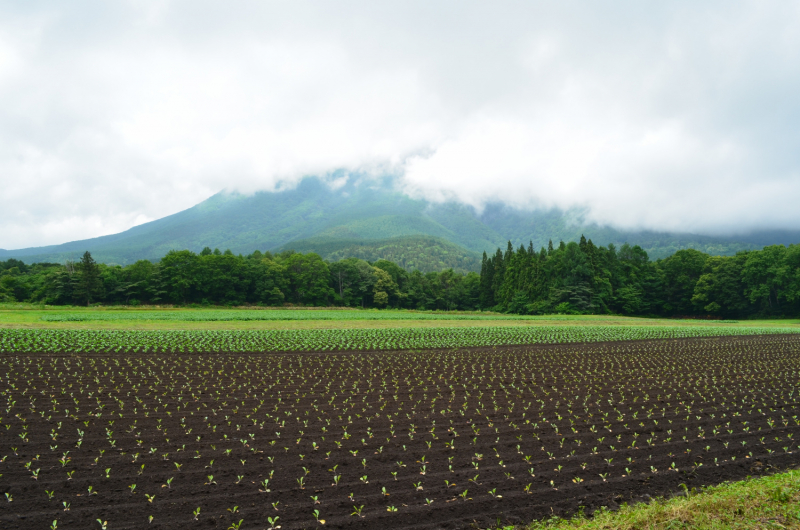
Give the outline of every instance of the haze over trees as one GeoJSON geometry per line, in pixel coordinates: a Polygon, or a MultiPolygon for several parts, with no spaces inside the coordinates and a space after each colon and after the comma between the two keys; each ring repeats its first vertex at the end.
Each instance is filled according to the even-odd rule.
{"type": "Polygon", "coordinates": [[[551,244],[536,251],[532,244],[514,249],[511,244],[489,256],[484,253],[480,272],[459,273],[450,269],[439,272],[409,271],[388,260],[368,261],[354,257],[325,262],[318,254],[287,251],[278,254],[256,251],[246,256],[205,248],[202,252],[172,251],[157,262],[142,260],[124,267],[96,263],[88,251],[77,263],[56,264],[40,263],[29,265],[15,258],[0,263],[0,302],[33,302],[57,305],[126,304],[155,304],[336,306],[444,310],[490,310],[522,314],[613,314],[735,318],[800,316],[800,245],[770,246],[758,251],[744,251],[732,256],[711,256],[692,249],[681,250],[664,259],[652,261],[640,246],[599,246],[582,237],[579,242],[551,244]]]}

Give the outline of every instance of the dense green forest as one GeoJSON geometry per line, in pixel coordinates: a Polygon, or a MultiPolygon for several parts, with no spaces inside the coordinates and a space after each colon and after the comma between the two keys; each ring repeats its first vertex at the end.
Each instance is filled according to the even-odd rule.
{"type": "Polygon", "coordinates": [[[623,245],[617,250],[614,245],[598,246],[582,237],[580,242],[563,243],[536,251],[531,245],[514,250],[510,244],[504,253],[500,249],[490,258],[485,255],[482,264],[479,305],[516,313],[534,314],[551,313],[576,313],[681,316],[710,316],[731,318],[800,316],[800,245],[770,246],[758,251],[742,251],[733,256],[711,256],[692,249],[680,250],[665,259],[650,261],[646,252],[638,246],[623,245]]]}
{"type": "Polygon", "coordinates": [[[287,304],[310,306],[341,305],[355,307],[393,307],[437,309],[463,309],[476,307],[480,276],[474,272],[463,274],[451,270],[423,273],[416,270],[408,272],[392,262],[380,260],[371,263],[355,257],[327,263],[318,254],[287,251],[276,254],[256,252],[246,256],[206,248],[198,254],[188,251],[171,251],[157,263],[143,260],[124,267],[96,263],[87,251],[79,262],[62,265],[42,263],[27,265],[15,258],[0,263],[0,302],[20,301],[83,305],[96,303],[137,305],[142,304],[200,304],[233,305],[256,304],[272,306],[287,304]]]}
{"type": "Polygon", "coordinates": [[[439,272],[408,271],[393,262],[381,259],[371,262],[354,257],[333,261],[323,260],[318,254],[289,251],[274,254],[257,251],[246,256],[205,248],[202,252],[172,251],[157,262],[142,260],[124,267],[98,264],[87,251],[79,262],[26,264],[14,258],[0,263],[0,302],[34,302],[52,304],[149,304],[278,305],[376,307],[452,310],[489,309],[520,314],[614,314],[733,318],[800,317],[800,245],[774,245],[755,251],[742,251],[733,256],[711,256],[690,248],[653,262],[640,246],[598,246],[582,237],[579,242],[563,243],[536,251],[532,244],[514,249],[510,243],[504,253],[500,248],[491,258],[484,253],[480,274],[456,272],[450,269],[439,272]]]}

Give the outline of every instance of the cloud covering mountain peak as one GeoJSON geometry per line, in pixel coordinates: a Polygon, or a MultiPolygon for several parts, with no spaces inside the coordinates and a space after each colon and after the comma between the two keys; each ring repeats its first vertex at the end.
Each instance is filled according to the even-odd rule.
{"type": "Polygon", "coordinates": [[[340,170],[398,177],[407,193],[435,200],[454,199],[477,206],[498,200],[519,207],[582,208],[588,220],[624,228],[720,233],[800,226],[800,158],[797,117],[800,112],[800,9],[794,4],[676,2],[662,5],[576,3],[382,3],[242,2],[235,5],[182,1],[109,3],[72,1],[0,6],[0,248],[47,244],[110,233],[182,210],[225,188],[245,192],[274,189],[277,184],[340,170]]]}

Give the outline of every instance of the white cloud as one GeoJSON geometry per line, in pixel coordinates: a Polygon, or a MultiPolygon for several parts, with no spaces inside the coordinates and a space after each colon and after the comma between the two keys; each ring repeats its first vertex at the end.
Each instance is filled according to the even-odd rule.
{"type": "Polygon", "coordinates": [[[110,233],[187,208],[223,188],[246,192],[272,188],[277,181],[338,170],[404,173],[407,190],[434,198],[456,198],[476,205],[499,199],[520,206],[585,207],[591,220],[626,227],[713,232],[743,231],[756,228],[800,228],[800,155],[797,149],[800,82],[800,10],[793,4],[735,3],[672,3],[668,5],[572,3],[244,3],[164,2],[7,4],[0,13],[0,248],[11,248],[56,243],[110,233]]]}

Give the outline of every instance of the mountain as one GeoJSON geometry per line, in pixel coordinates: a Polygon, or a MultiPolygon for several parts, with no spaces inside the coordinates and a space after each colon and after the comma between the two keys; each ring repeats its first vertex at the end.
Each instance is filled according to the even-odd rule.
{"type": "Polygon", "coordinates": [[[337,261],[344,258],[353,257],[372,262],[382,258],[391,261],[408,270],[418,270],[425,272],[453,269],[457,272],[479,271],[481,266],[481,254],[433,236],[417,235],[413,236],[403,236],[374,240],[355,240],[320,238],[313,238],[294,241],[286,245],[286,249],[291,249],[300,252],[316,252],[328,260],[337,261]]]}
{"type": "Polygon", "coordinates": [[[334,187],[319,178],[308,177],[293,188],[247,195],[222,192],[191,208],[167,217],[134,227],[122,233],[58,245],[12,250],[0,250],[0,259],[17,258],[28,262],[61,261],[77,258],[88,249],[99,262],[127,264],[140,259],[156,260],[172,249],[200,250],[206,246],[247,254],[257,249],[275,251],[290,249],[318,252],[327,259],[355,256],[370,260],[385,258],[425,271],[451,267],[460,270],[476,270],[482,251],[492,252],[510,240],[517,246],[532,241],[536,248],[547,245],[548,240],[578,240],[582,234],[599,244],[639,244],[654,258],[664,257],[682,248],[694,248],[713,254],[724,255],[772,244],[800,243],[800,231],[758,232],[741,236],[717,237],[692,234],[643,231],[624,231],[585,222],[578,211],[526,211],[492,203],[479,212],[469,206],[453,202],[440,204],[406,196],[395,189],[390,178],[383,181],[352,179],[343,186],[334,187]]]}

